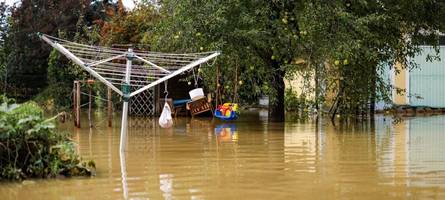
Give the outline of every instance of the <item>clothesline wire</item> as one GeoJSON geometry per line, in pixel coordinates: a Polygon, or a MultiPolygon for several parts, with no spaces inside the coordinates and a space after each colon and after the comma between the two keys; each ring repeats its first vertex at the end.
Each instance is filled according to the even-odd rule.
{"type": "Polygon", "coordinates": [[[101,97],[100,96],[92,95],[89,94],[84,92],[79,92],[82,94],[88,96],[90,96],[103,101],[108,101],[108,100],[101,97]]]}
{"type": "MultiPolygon", "coordinates": [[[[215,52],[209,52],[204,54],[196,55],[183,56],[179,55],[154,54],[141,53],[135,52],[139,57],[146,58],[156,60],[172,61],[181,62],[189,62],[197,59],[202,58],[215,52]]],[[[96,56],[101,55],[101,57],[111,57],[113,56],[126,54],[126,52],[113,52],[101,50],[84,48],[81,48],[74,46],[64,44],[60,44],[63,46],[73,52],[74,52],[87,56],[96,56]]]]}
{"type": "MultiPolygon", "coordinates": [[[[45,33],[45,36],[51,39],[60,44],[64,44],[62,43],[74,45],[87,48],[96,50],[100,49],[102,51],[106,51],[118,53],[123,53],[127,52],[127,49],[121,48],[113,48],[101,46],[95,46],[83,44],[78,43],[58,38],[53,36],[47,35],[45,33]]],[[[171,56],[179,56],[184,55],[182,56],[199,55],[203,55],[215,53],[214,51],[203,52],[195,53],[165,53],[152,51],[138,50],[134,50],[135,53],[138,53],[152,55],[162,55],[166,56],[170,55],[171,56]]]]}
{"type": "MultiPolygon", "coordinates": [[[[124,85],[127,69],[127,60],[128,50],[121,48],[114,48],[99,46],[94,46],[73,42],[48,35],[44,35],[50,40],[64,47],[75,56],[85,63],[85,67],[88,67],[93,70],[99,75],[109,82],[114,85],[124,85]]],[[[208,52],[190,53],[166,53],[138,50],[134,50],[133,52],[136,58],[132,59],[132,63],[130,73],[130,86],[137,88],[150,84],[173,72],[193,63],[200,59],[207,57],[217,52],[212,51],[208,52]]],[[[192,71],[195,79],[195,86],[198,84],[198,79],[193,68],[186,71],[192,71]]],[[[211,65],[215,65],[216,59],[215,59],[211,65]]],[[[181,73],[187,73],[185,71],[181,73]]]]}

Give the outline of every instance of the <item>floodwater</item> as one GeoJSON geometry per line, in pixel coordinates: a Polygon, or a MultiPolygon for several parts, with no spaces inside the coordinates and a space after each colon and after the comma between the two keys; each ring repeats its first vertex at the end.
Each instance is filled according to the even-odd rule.
{"type": "Polygon", "coordinates": [[[320,121],[318,125],[313,122],[299,123],[295,122],[277,123],[268,123],[265,114],[251,113],[243,115],[236,123],[224,123],[220,121],[203,118],[177,118],[173,128],[167,129],[158,128],[156,119],[131,118],[129,122],[130,127],[127,140],[127,151],[123,154],[119,153],[119,121],[117,117],[112,128],[106,127],[105,116],[95,115],[95,128],[91,129],[84,127],[88,124],[85,117],[81,129],[74,128],[71,123],[61,124],[60,129],[71,132],[74,140],[78,142],[78,151],[85,160],[91,159],[95,161],[97,166],[97,176],[89,178],[75,178],[40,180],[33,180],[20,183],[0,183],[0,199],[212,199],[445,199],[445,116],[435,116],[408,118],[394,125],[391,118],[378,117],[374,124],[365,124],[343,127],[335,127],[327,122],[320,121]]]}

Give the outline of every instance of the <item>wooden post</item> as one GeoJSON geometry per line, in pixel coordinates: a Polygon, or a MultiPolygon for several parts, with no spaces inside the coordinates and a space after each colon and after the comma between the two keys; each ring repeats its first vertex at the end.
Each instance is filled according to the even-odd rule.
{"type": "Polygon", "coordinates": [[[236,61],[235,66],[235,77],[234,92],[232,102],[237,102],[237,98],[238,82],[238,61],[236,61]]]}
{"type": "Polygon", "coordinates": [[[73,100],[72,98],[73,102],[73,111],[74,121],[73,119],[74,123],[74,126],[77,127],[77,120],[76,113],[77,103],[76,99],[77,99],[76,95],[77,95],[76,91],[77,85],[77,81],[74,81],[73,85],[72,96],[73,100]]]}
{"type": "Polygon", "coordinates": [[[76,89],[76,115],[77,127],[80,128],[81,126],[80,120],[81,98],[80,87],[81,83],[78,81],[77,80],[76,89]]]}
{"type": "Polygon", "coordinates": [[[89,127],[91,128],[93,127],[91,114],[92,108],[92,93],[91,86],[88,82],[89,94],[88,92],[89,96],[89,104],[88,113],[89,127]]]}
{"type": "Polygon", "coordinates": [[[108,87],[107,96],[107,101],[108,107],[107,111],[108,115],[108,127],[112,127],[112,92],[111,88],[108,87]]]}
{"type": "Polygon", "coordinates": [[[219,104],[218,100],[220,100],[217,98],[220,98],[219,91],[220,87],[219,82],[219,65],[217,65],[216,70],[216,88],[215,103],[215,110],[218,106],[218,102],[219,104]]]}

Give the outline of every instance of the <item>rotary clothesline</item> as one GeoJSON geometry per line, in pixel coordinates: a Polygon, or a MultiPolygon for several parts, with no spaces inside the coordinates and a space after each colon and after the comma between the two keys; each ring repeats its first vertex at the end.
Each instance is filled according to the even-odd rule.
{"type": "Polygon", "coordinates": [[[121,95],[123,95],[122,91],[118,89],[121,86],[126,85],[125,80],[128,56],[131,56],[130,84],[132,92],[129,96],[133,96],[164,81],[203,63],[219,55],[219,52],[208,52],[184,54],[167,53],[163,53],[147,51],[134,51],[131,53],[126,49],[92,46],[73,42],[46,35],[41,35],[42,39],[82,67],[86,67],[91,74],[106,84],[116,92],[121,95]]]}
{"type": "Polygon", "coordinates": [[[169,79],[200,65],[218,56],[219,52],[186,53],[182,54],[172,53],[165,53],[146,51],[141,51],[130,49],[124,49],[104,47],[81,44],[61,39],[43,34],[39,34],[40,38],[63,54],[78,65],[123,97],[123,105],[120,147],[121,152],[125,150],[125,146],[127,126],[128,102],[130,98],[169,79]]]}

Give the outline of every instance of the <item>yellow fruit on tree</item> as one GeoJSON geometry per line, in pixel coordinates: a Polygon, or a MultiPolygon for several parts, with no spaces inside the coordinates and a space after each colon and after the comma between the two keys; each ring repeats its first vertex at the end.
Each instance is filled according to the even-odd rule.
{"type": "Polygon", "coordinates": [[[283,18],[282,21],[285,25],[286,24],[288,23],[288,20],[285,18],[283,18]]]}

